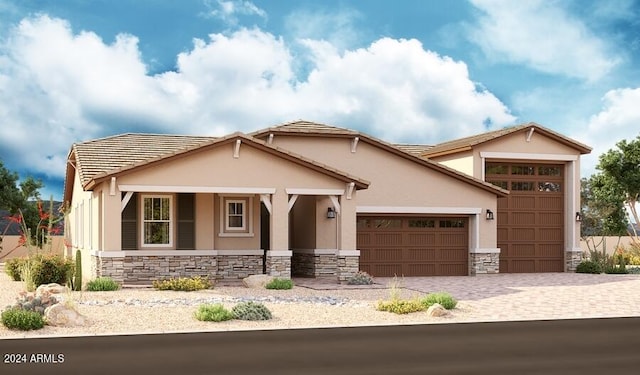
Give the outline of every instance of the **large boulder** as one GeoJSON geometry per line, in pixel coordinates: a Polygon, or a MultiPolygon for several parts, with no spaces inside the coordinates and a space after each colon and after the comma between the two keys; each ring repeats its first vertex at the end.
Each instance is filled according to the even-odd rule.
{"type": "Polygon", "coordinates": [[[440,317],[447,316],[450,314],[448,310],[446,310],[443,306],[438,303],[436,303],[432,305],[427,309],[427,315],[431,317],[440,317]]]}
{"type": "Polygon", "coordinates": [[[242,280],[244,286],[248,288],[264,288],[266,284],[267,284],[273,280],[274,278],[273,276],[260,274],[261,275],[252,275],[247,277],[242,280]]]}
{"type": "Polygon", "coordinates": [[[72,327],[83,326],[87,323],[87,319],[73,308],[63,303],[58,303],[45,309],[44,314],[45,319],[48,325],[63,327],[72,327]]]}
{"type": "Polygon", "coordinates": [[[56,283],[52,283],[48,284],[43,284],[37,287],[35,294],[37,298],[41,296],[47,294],[54,295],[60,295],[69,292],[71,290],[67,287],[56,283]]]}

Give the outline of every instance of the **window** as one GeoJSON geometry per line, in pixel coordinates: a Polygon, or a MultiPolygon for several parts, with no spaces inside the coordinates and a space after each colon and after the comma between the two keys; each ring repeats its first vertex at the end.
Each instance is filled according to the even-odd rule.
{"type": "Polygon", "coordinates": [[[439,225],[440,228],[464,228],[465,226],[465,221],[463,220],[452,219],[450,220],[440,220],[439,225]]]}
{"type": "Polygon", "coordinates": [[[503,174],[508,174],[508,166],[506,165],[501,164],[487,163],[486,168],[485,174],[488,175],[493,175],[500,174],[505,175],[503,174]]]}
{"type": "Polygon", "coordinates": [[[245,206],[247,202],[244,200],[227,200],[226,223],[226,230],[246,230],[246,215],[245,217],[246,210],[245,206]]]}
{"type": "Polygon", "coordinates": [[[435,226],[435,220],[429,219],[409,219],[408,224],[409,228],[434,228],[435,226]]]}
{"type": "Polygon", "coordinates": [[[534,189],[534,182],[515,182],[515,181],[511,183],[511,190],[518,191],[533,191],[534,189]]]}
{"type": "Polygon", "coordinates": [[[229,195],[220,195],[219,215],[219,236],[224,237],[253,237],[253,196],[229,195]]]}
{"type": "Polygon", "coordinates": [[[488,182],[503,189],[508,190],[508,182],[506,181],[501,181],[491,180],[486,181],[488,182]]]}
{"type": "Polygon", "coordinates": [[[172,222],[172,196],[152,195],[142,196],[142,245],[150,247],[157,246],[172,246],[173,235],[172,231],[173,227],[172,222]]]}

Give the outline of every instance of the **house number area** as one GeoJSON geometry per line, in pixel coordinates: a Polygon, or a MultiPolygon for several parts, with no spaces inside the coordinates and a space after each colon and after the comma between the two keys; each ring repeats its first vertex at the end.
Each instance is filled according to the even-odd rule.
{"type": "Polygon", "coordinates": [[[59,364],[64,363],[65,358],[64,354],[38,353],[23,354],[21,353],[5,353],[3,356],[3,364],[28,364],[32,363],[49,364],[59,364]]]}

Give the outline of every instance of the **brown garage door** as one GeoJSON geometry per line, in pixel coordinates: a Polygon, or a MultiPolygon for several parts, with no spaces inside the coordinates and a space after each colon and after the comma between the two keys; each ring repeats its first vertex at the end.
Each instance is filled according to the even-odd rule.
{"type": "Polygon", "coordinates": [[[498,199],[497,225],[498,233],[497,245],[501,249],[500,258],[500,273],[553,272],[564,272],[564,188],[563,165],[553,165],[543,164],[488,162],[486,166],[486,180],[511,191],[508,197],[498,199]]]}
{"type": "Polygon", "coordinates": [[[374,276],[384,277],[403,276],[429,276],[468,275],[468,222],[466,218],[436,217],[378,217],[358,216],[357,245],[360,252],[360,269],[374,276]]]}

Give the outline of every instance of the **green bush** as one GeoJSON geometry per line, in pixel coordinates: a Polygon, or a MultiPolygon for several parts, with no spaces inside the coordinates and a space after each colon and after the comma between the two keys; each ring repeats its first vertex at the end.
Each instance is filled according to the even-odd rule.
{"type": "Polygon", "coordinates": [[[579,263],[576,268],[576,273],[600,274],[602,271],[601,265],[597,262],[589,260],[586,260],[579,263]]]}
{"type": "Polygon", "coordinates": [[[250,301],[248,302],[242,302],[238,304],[232,308],[232,312],[235,318],[241,320],[248,320],[252,321],[261,320],[268,320],[272,318],[272,315],[270,311],[267,307],[260,303],[250,301]]]}
{"type": "Polygon", "coordinates": [[[230,320],[234,319],[234,314],[230,311],[225,308],[220,302],[215,304],[208,304],[200,305],[197,310],[195,314],[196,319],[203,321],[209,321],[218,322],[230,320]]]}
{"type": "Polygon", "coordinates": [[[86,291],[115,291],[120,289],[120,284],[114,280],[108,277],[100,277],[95,279],[88,282],[86,286],[86,291]]]}
{"type": "Polygon", "coordinates": [[[627,274],[630,272],[624,267],[617,266],[613,265],[615,266],[608,267],[603,271],[607,274],[627,274]]]}
{"type": "Polygon", "coordinates": [[[287,279],[275,278],[265,285],[266,289],[274,289],[281,290],[292,289],[294,285],[292,279],[287,279]]]}
{"type": "Polygon", "coordinates": [[[21,268],[24,264],[27,258],[13,258],[6,261],[5,266],[5,272],[10,276],[13,281],[22,281],[21,274],[21,268]]]}
{"type": "Polygon", "coordinates": [[[34,254],[27,261],[30,266],[30,270],[31,280],[36,288],[40,285],[54,283],[65,285],[73,273],[74,267],[73,261],[56,254],[34,254]]]}
{"type": "Polygon", "coordinates": [[[389,301],[379,301],[376,307],[377,311],[384,311],[393,313],[398,314],[405,314],[422,311],[426,308],[425,307],[420,300],[416,299],[409,300],[397,299],[393,299],[389,301]]]}
{"type": "Polygon", "coordinates": [[[373,284],[373,279],[371,275],[370,275],[366,272],[362,271],[358,271],[358,272],[349,278],[348,277],[347,284],[350,285],[369,285],[373,284]]]}
{"type": "Polygon", "coordinates": [[[212,287],[212,283],[209,279],[198,276],[189,278],[174,278],[162,280],[157,280],[153,281],[153,288],[160,290],[188,291],[194,291],[204,289],[208,289],[212,287]]]}
{"type": "Polygon", "coordinates": [[[445,309],[450,310],[455,308],[457,304],[457,300],[448,293],[444,292],[438,292],[436,293],[431,293],[421,299],[421,302],[425,308],[428,308],[434,304],[438,303],[438,304],[442,305],[445,309]]]}
{"type": "Polygon", "coordinates": [[[1,316],[2,324],[9,329],[14,329],[26,331],[27,330],[34,330],[43,328],[45,324],[44,317],[37,312],[15,308],[10,308],[2,312],[1,316]]]}

